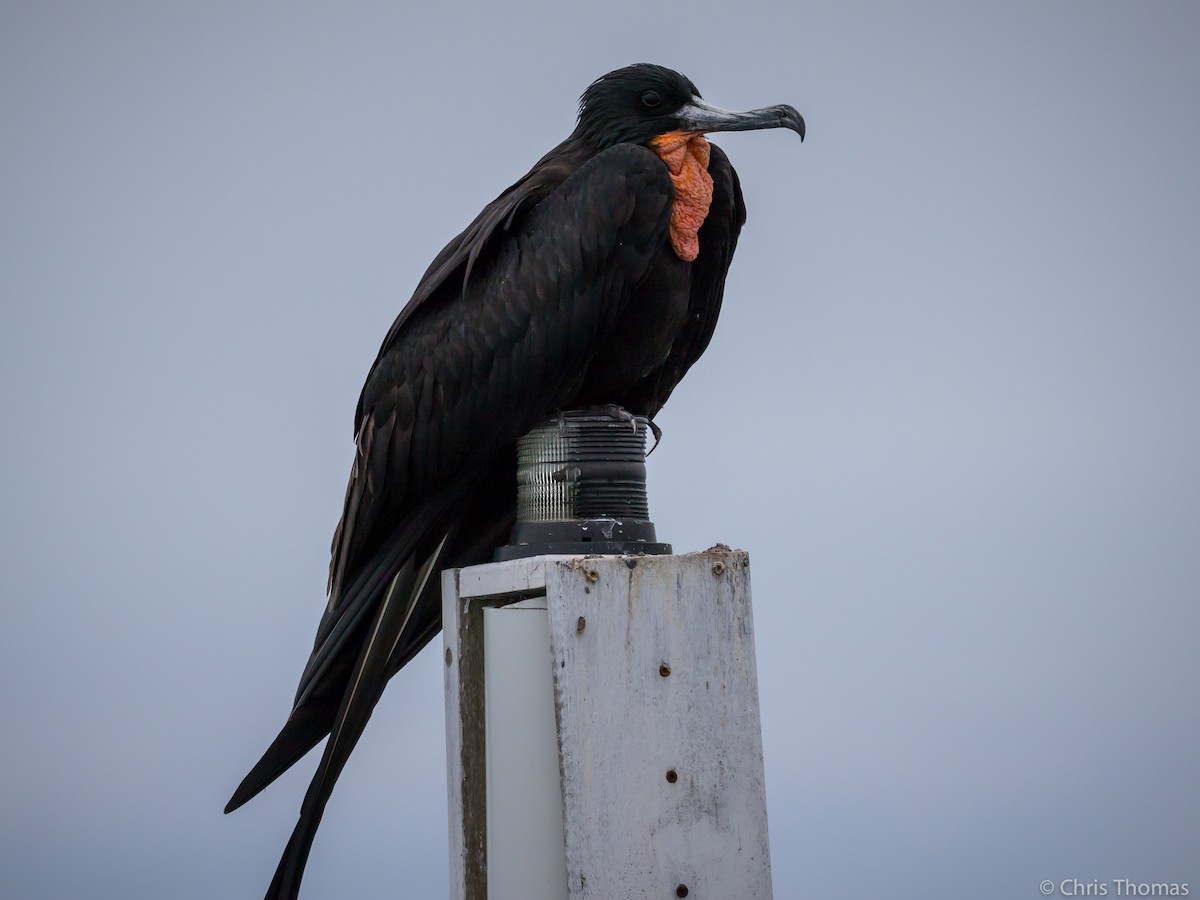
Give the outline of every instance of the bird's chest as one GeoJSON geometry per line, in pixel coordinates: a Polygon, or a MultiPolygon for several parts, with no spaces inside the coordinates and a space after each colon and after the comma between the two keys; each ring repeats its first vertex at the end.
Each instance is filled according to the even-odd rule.
{"type": "Polygon", "coordinates": [[[692,265],[679,258],[671,247],[664,246],[642,282],[623,307],[603,348],[590,362],[579,396],[584,403],[622,403],[635,412],[644,412],[639,393],[629,394],[642,380],[661,367],[667,359],[677,338],[688,325],[692,265]]]}
{"type": "Polygon", "coordinates": [[[679,258],[685,261],[693,261],[699,254],[698,233],[708,214],[713,195],[713,180],[708,171],[711,147],[701,133],[676,131],[666,133],[653,139],[650,144],[668,168],[676,192],[669,227],[670,242],[679,258]]]}

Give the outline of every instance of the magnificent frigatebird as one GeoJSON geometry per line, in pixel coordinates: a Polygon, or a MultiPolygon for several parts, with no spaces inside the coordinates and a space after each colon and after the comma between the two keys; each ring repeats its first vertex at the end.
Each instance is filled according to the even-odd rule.
{"type": "Polygon", "coordinates": [[[734,113],[709,105],[688,78],[661,66],[638,64],[608,73],[584,91],[574,132],[490,204],[437,255],[389,331],[365,382],[355,416],[356,453],[342,515],[333,538],[327,604],[288,721],[238,788],[224,811],[240,807],[330,734],[267,898],[295,898],[313,838],[332,788],[388,680],[440,631],[439,570],[488,561],[513,526],[515,513],[515,442],[536,424],[561,410],[612,405],[652,418],[708,344],[716,324],[727,272],[746,213],[737,175],[723,152],[702,137],[707,132],[786,128],[805,136],[804,120],[790,105],[734,113]]]}

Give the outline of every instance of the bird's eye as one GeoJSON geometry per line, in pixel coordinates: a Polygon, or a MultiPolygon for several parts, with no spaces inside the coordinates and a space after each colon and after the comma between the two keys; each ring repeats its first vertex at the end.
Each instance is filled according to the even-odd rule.
{"type": "Polygon", "coordinates": [[[653,90],[644,92],[641,96],[641,100],[644,106],[648,108],[654,108],[660,105],[661,101],[660,95],[653,90]]]}

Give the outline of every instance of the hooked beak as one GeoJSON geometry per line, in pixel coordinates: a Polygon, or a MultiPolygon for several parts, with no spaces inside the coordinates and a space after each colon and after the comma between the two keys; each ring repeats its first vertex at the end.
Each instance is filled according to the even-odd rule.
{"type": "Polygon", "coordinates": [[[798,133],[803,142],[805,134],[805,121],[794,107],[784,104],[742,112],[729,111],[712,105],[698,97],[693,97],[691,101],[680,108],[677,115],[682,130],[702,132],[740,131],[780,128],[788,128],[798,133]]]}

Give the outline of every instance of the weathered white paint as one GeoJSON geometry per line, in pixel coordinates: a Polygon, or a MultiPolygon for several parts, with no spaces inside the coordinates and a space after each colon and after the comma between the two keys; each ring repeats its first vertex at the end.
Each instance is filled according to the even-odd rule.
{"type": "Polygon", "coordinates": [[[451,896],[457,900],[524,900],[565,897],[571,900],[683,896],[694,898],[770,898],[771,885],[747,554],[716,547],[703,553],[667,557],[533,558],[446,572],[443,579],[451,842],[451,896]],[[552,696],[557,752],[548,750],[548,696],[552,696]],[[549,840],[546,825],[562,828],[561,840],[549,840]],[[553,691],[536,685],[540,666],[553,691]],[[524,815],[532,820],[525,826],[509,825],[524,815]],[[541,710],[517,709],[523,702],[541,710]],[[524,600],[516,609],[497,609],[524,600]]]}
{"type": "Polygon", "coordinates": [[[547,586],[559,729],[570,897],[574,898],[671,897],[682,884],[691,898],[770,898],[771,886],[748,558],[743,551],[713,550],[684,556],[579,560],[547,569],[547,586]]]}
{"type": "Polygon", "coordinates": [[[542,596],[545,592],[545,572],[547,564],[573,558],[568,556],[538,556],[468,567],[460,570],[460,595],[467,598],[478,598],[490,603],[523,594],[542,596]]]}

